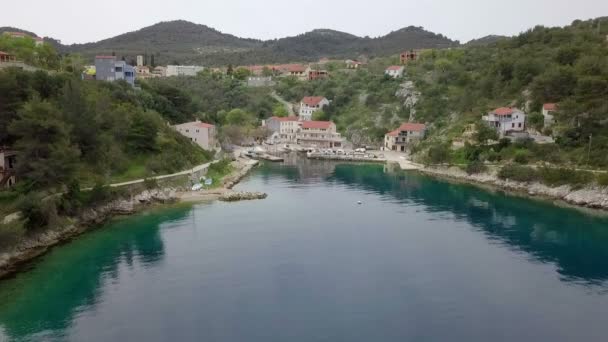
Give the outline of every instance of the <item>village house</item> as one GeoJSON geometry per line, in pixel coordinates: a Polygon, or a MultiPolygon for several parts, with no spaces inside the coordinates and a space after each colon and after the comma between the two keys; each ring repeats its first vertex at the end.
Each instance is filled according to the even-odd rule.
{"type": "Polygon", "coordinates": [[[288,64],[284,65],[279,65],[275,67],[277,72],[282,76],[289,77],[295,77],[301,80],[305,80],[308,79],[308,74],[309,68],[303,65],[299,64],[288,64]]]}
{"type": "Polygon", "coordinates": [[[265,121],[264,125],[272,132],[276,139],[273,139],[275,143],[296,143],[296,135],[301,130],[301,123],[296,116],[286,117],[279,117],[273,116],[265,121]]]}
{"type": "Polygon", "coordinates": [[[158,77],[166,77],[167,75],[167,68],[163,66],[157,66],[150,72],[153,74],[157,76],[158,77]]]}
{"type": "Polygon", "coordinates": [[[544,118],[544,127],[546,128],[550,127],[556,123],[556,121],[554,117],[554,113],[556,112],[558,108],[557,104],[553,103],[546,103],[545,105],[544,103],[542,110],[542,114],[544,118]]]}
{"type": "Polygon", "coordinates": [[[188,138],[194,143],[206,150],[211,150],[215,148],[217,143],[216,138],[216,127],[213,125],[199,121],[197,121],[180,124],[173,126],[179,133],[188,138]]]}
{"type": "Polygon", "coordinates": [[[16,175],[15,171],[16,163],[16,157],[17,153],[5,147],[0,147],[0,188],[8,188],[13,186],[16,182],[16,175]]]}
{"type": "Polygon", "coordinates": [[[396,151],[405,152],[410,144],[417,142],[424,138],[426,133],[426,127],[424,124],[414,123],[404,123],[397,129],[386,134],[385,136],[384,149],[388,151],[396,151]]]}
{"type": "Polygon", "coordinates": [[[488,125],[496,129],[501,136],[505,136],[513,132],[525,132],[525,128],[526,114],[522,111],[516,108],[510,107],[501,107],[490,112],[486,115],[482,117],[482,120],[488,123],[488,125]]]}
{"type": "Polygon", "coordinates": [[[272,77],[270,76],[249,76],[247,80],[247,85],[250,87],[267,87],[274,86],[275,84],[272,77]]]}
{"type": "Polygon", "coordinates": [[[312,70],[308,70],[308,80],[310,81],[319,79],[323,79],[329,77],[329,73],[325,70],[316,70],[310,69],[312,70]]]}
{"type": "Polygon", "coordinates": [[[150,78],[155,76],[150,72],[150,68],[142,65],[143,66],[136,66],[135,68],[136,74],[138,78],[150,78]]]}
{"type": "Polygon", "coordinates": [[[0,52],[0,63],[13,63],[17,61],[15,56],[5,52],[1,51],[0,52]]]}
{"type": "Polygon", "coordinates": [[[111,82],[119,80],[124,80],[128,83],[133,86],[135,82],[136,75],[134,67],[130,66],[124,61],[117,61],[116,56],[95,56],[95,64],[96,80],[107,81],[111,82]]]}
{"type": "Polygon", "coordinates": [[[301,121],[311,121],[312,119],[313,113],[322,109],[326,106],[330,104],[329,100],[324,97],[318,96],[313,97],[304,97],[300,104],[299,116],[301,121]]]}
{"type": "Polygon", "coordinates": [[[168,77],[181,76],[191,76],[189,77],[195,76],[200,72],[204,70],[204,67],[200,66],[194,66],[172,65],[168,65],[166,71],[166,76],[168,77]]]}
{"type": "Polygon", "coordinates": [[[385,70],[385,74],[393,78],[399,78],[403,76],[405,68],[402,66],[390,66],[385,70]]]}
{"type": "Polygon", "coordinates": [[[402,65],[404,65],[410,62],[415,61],[418,59],[419,55],[419,50],[408,50],[410,51],[405,51],[400,54],[400,61],[402,65]]]}
{"type": "Polygon", "coordinates": [[[296,138],[298,144],[305,146],[320,148],[339,148],[343,146],[343,140],[339,132],[337,134],[336,126],[333,122],[327,121],[305,121],[301,123],[301,129],[297,134],[296,138]]]}
{"type": "Polygon", "coordinates": [[[345,62],[347,70],[348,69],[358,69],[364,64],[356,60],[346,60],[345,62]]]}

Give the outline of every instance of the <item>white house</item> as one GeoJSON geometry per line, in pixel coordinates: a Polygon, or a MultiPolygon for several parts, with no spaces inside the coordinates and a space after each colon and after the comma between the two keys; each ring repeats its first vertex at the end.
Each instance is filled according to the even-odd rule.
{"type": "Polygon", "coordinates": [[[385,74],[393,78],[399,78],[403,76],[405,68],[402,66],[390,66],[385,70],[385,74]]]}
{"type": "Polygon", "coordinates": [[[199,72],[204,70],[204,67],[200,66],[194,66],[172,65],[168,65],[166,71],[166,75],[167,77],[178,76],[196,76],[199,72]]]}
{"type": "Polygon", "coordinates": [[[202,148],[206,150],[211,150],[215,148],[216,144],[216,130],[215,126],[210,124],[199,121],[195,121],[177,125],[173,126],[179,133],[188,138],[202,148]]]}
{"type": "Polygon", "coordinates": [[[272,132],[275,139],[272,139],[276,142],[291,143],[296,143],[296,134],[300,131],[302,123],[295,116],[287,117],[275,117],[273,116],[265,121],[265,126],[272,132]]]}
{"type": "Polygon", "coordinates": [[[557,104],[553,103],[547,103],[543,105],[542,114],[544,118],[544,127],[551,127],[554,123],[555,125],[556,121],[554,117],[554,113],[556,112],[558,108],[557,104]]]}
{"type": "Polygon", "coordinates": [[[496,129],[501,136],[503,136],[511,132],[524,132],[525,130],[526,114],[522,111],[516,108],[508,107],[502,107],[490,112],[485,116],[482,117],[482,120],[488,123],[492,127],[496,129]]]}
{"type": "Polygon", "coordinates": [[[301,121],[311,121],[313,113],[322,109],[326,106],[330,104],[329,100],[324,97],[320,97],[304,97],[300,104],[299,116],[301,121]]]}
{"type": "Polygon", "coordinates": [[[388,151],[396,151],[405,152],[409,144],[416,142],[424,138],[426,133],[426,127],[424,124],[414,123],[404,123],[397,129],[385,135],[384,149],[388,151]]]}

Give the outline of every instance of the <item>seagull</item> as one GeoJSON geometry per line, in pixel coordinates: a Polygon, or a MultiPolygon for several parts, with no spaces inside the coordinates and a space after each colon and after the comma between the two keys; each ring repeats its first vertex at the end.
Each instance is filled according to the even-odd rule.
{"type": "Polygon", "coordinates": [[[362,205],[363,204],[362,201],[358,201],[357,204],[362,205]]]}

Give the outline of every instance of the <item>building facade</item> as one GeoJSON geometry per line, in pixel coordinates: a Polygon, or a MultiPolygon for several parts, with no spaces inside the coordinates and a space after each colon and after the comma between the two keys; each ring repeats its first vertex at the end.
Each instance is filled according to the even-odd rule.
{"type": "Polygon", "coordinates": [[[339,133],[337,133],[336,126],[333,122],[327,121],[303,121],[301,124],[301,128],[296,137],[297,143],[303,146],[319,148],[339,148],[343,146],[343,139],[339,133]]]}
{"type": "Polygon", "coordinates": [[[547,128],[553,126],[556,122],[554,115],[558,108],[556,103],[547,103],[545,105],[544,103],[542,110],[542,114],[544,118],[544,127],[547,128]]]}
{"type": "Polygon", "coordinates": [[[312,70],[308,70],[308,80],[310,81],[320,79],[324,79],[329,77],[329,74],[327,70],[314,70],[310,69],[312,70]]]}
{"type": "Polygon", "coordinates": [[[330,104],[329,100],[324,97],[306,97],[302,99],[300,105],[299,116],[301,121],[311,121],[314,112],[321,110],[326,106],[330,104]]]}
{"type": "Polygon", "coordinates": [[[204,70],[204,67],[200,66],[192,66],[172,65],[168,65],[166,71],[166,76],[168,77],[179,76],[195,76],[200,72],[204,70]]]}
{"type": "Polygon", "coordinates": [[[390,66],[385,70],[385,74],[393,78],[399,78],[403,76],[405,68],[402,66],[390,66]]]}
{"type": "Polygon", "coordinates": [[[16,157],[17,153],[9,149],[0,147],[0,188],[8,188],[13,186],[16,182],[16,175],[15,171],[16,165],[16,157]]]}
{"type": "Polygon", "coordinates": [[[418,59],[419,55],[419,51],[417,50],[408,50],[410,51],[405,51],[400,54],[400,63],[404,65],[410,62],[415,61],[418,59]]]}
{"type": "Polygon", "coordinates": [[[302,123],[294,116],[290,117],[271,117],[265,121],[265,125],[273,134],[277,133],[276,137],[278,141],[275,142],[290,143],[296,143],[297,139],[297,134],[301,129],[302,123]]]}
{"type": "Polygon", "coordinates": [[[482,117],[482,120],[486,122],[489,126],[495,128],[502,137],[512,132],[524,132],[526,128],[525,124],[526,120],[526,114],[522,111],[516,108],[508,107],[502,107],[490,112],[486,115],[482,117]]]}
{"type": "Polygon", "coordinates": [[[206,150],[211,150],[215,148],[217,144],[216,135],[216,127],[213,125],[199,121],[195,121],[177,125],[173,126],[179,133],[188,138],[194,143],[206,150]]]}
{"type": "Polygon", "coordinates": [[[384,144],[384,149],[388,151],[395,151],[404,152],[408,150],[408,146],[423,139],[426,134],[426,127],[424,124],[414,123],[404,123],[397,129],[393,131],[386,134],[384,144]]]}
{"type": "Polygon", "coordinates": [[[109,81],[111,82],[119,80],[124,80],[133,86],[135,82],[136,74],[135,69],[124,61],[117,61],[115,56],[97,56],[95,59],[96,80],[109,81]]]}

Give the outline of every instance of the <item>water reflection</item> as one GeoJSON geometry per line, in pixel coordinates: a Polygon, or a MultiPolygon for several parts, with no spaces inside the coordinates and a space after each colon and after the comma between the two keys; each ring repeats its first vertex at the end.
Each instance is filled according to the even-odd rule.
{"type": "Polygon", "coordinates": [[[157,214],[129,219],[115,223],[112,228],[91,233],[73,242],[71,248],[58,248],[42,260],[44,267],[34,267],[31,271],[18,274],[15,278],[0,283],[0,340],[3,340],[3,334],[19,341],[27,339],[34,341],[52,339],[62,340],[65,332],[75,317],[81,312],[90,310],[101,296],[100,292],[104,285],[118,280],[120,269],[134,270],[140,267],[150,268],[162,261],[165,252],[158,222],[168,222],[182,219],[189,213],[189,209],[177,208],[157,214]]]}
{"type": "Polygon", "coordinates": [[[438,217],[445,214],[451,215],[451,219],[467,222],[494,242],[502,244],[517,251],[524,252],[535,260],[545,263],[554,263],[562,281],[592,285],[599,285],[608,279],[608,247],[608,219],[587,215],[576,210],[561,208],[549,203],[523,198],[516,198],[499,193],[488,192],[473,186],[439,181],[419,174],[398,172],[382,165],[370,164],[359,165],[309,161],[304,163],[298,163],[289,171],[285,173],[286,166],[264,166],[262,172],[268,176],[273,173],[285,175],[290,182],[303,182],[312,181],[319,175],[318,169],[325,170],[326,181],[379,194],[390,200],[405,204],[417,205],[438,217]]]}

